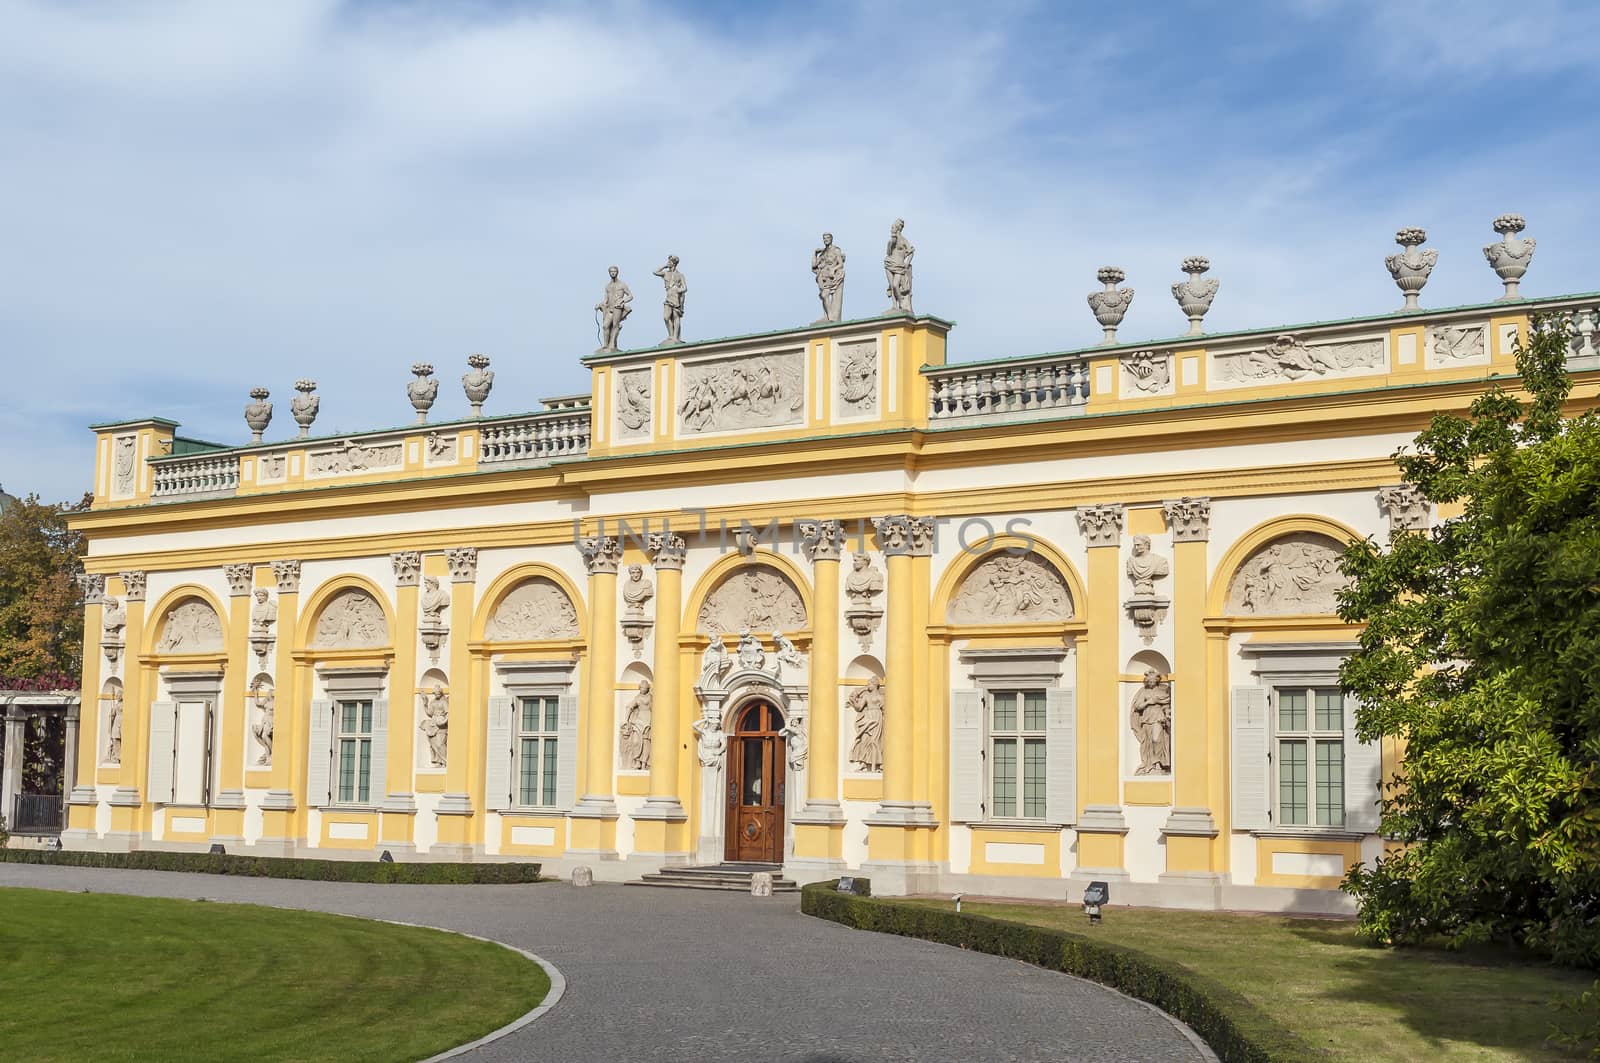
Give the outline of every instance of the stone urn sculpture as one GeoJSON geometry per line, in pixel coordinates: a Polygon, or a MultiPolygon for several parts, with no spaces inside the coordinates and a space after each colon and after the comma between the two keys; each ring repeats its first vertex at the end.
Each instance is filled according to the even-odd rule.
{"type": "Polygon", "coordinates": [[[1122,322],[1136,290],[1129,288],[1119,289],[1115,286],[1125,279],[1125,272],[1120,267],[1106,266],[1097,271],[1097,279],[1103,283],[1104,290],[1087,295],[1087,300],[1096,319],[1104,329],[1103,345],[1116,344],[1116,328],[1122,322]]]}
{"type": "Polygon", "coordinates": [[[1398,231],[1394,240],[1405,249],[1401,252],[1387,256],[1385,260],[1387,268],[1405,297],[1404,310],[1419,310],[1418,294],[1426,283],[1437,261],[1438,253],[1435,249],[1417,250],[1427,239],[1425,230],[1417,227],[1406,227],[1398,231]]]}
{"type": "Polygon", "coordinates": [[[267,400],[270,394],[269,389],[262,387],[252,388],[249,394],[254,401],[245,407],[244,414],[246,422],[252,433],[251,443],[261,443],[264,432],[270,423],[274,407],[267,400]]]}
{"type": "Polygon", "coordinates": [[[1505,289],[1500,301],[1520,300],[1519,283],[1529,267],[1536,245],[1535,238],[1520,238],[1516,235],[1526,228],[1525,218],[1517,214],[1505,214],[1496,218],[1493,223],[1494,230],[1502,235],[1502,241],[1485,246],[1483,250],[1486,259],[1503,283],[1505,289]]]}
{"type": "Polygon", "coordinates": [[[298,438],[306,438],[309,434],[310,428],[318,414],[320,406],[320,397],[314,394],[317,385],[314,380],[302,379],[295,382],[295,390],[300,393],[291,400],[291,409],[292,415],[299,426],[298,438]]]}
{"type": "Polygon", "coordinates": [[[439,384],[432,376],[434,369],[430,363],[413,363],[411,370],[417,378],[407,384],[407,393],[410,401],[417,413],[417,423],[426,423],[428,412],[436,400],[439,384]]]}
{"type": "Polygon", "coordinates": [[[1198,335],[1203,332],[1201,321],[1208,311],[1219,288],[1219,282],[1215,279],[1202,277],[1210,268],[1209,260],[1202,256],[1189,256],[1182,261],[1181,270],[1188,275],[1188,280],[1172,284],[1171,292],[1189,321],[1188,335],[1198,335]]]}
{"type": "Polygon", "coordinates": [[[463,388],[471,406],[471,416],[475,418],[482,416],[482,406],[492,389],[494,374],[488,367],[491,361],[487,355],[476,353],[468,356],[469,371],[461,377],[463,388]]]}

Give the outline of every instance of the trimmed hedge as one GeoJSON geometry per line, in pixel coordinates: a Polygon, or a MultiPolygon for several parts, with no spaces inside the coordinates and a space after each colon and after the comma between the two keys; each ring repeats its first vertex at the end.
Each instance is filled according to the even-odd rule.
{"type": "Polygon", "coordinates": [[[369,883],[420,884],[517,884],[541,881],[541,864],[522,862],[450,863],[438,862],[383,862],[368,860],[336,860],[280,858],[169,851],[98,852],[0,849],[0,862],[98,868],[191,872],[249,877],[369,883]]]}
{"type": "Polygon", "coordinates": [[[858,929],[908,936],[1015,959],[1103,984],[1149,1003],[1188,1024],[1225,1063],[1265,1063],[1326,1058],[1235,991],[1180,964],[1121,946],[1074,934],[978,915],[837,893],[833,881],[803,887],[802,912],[858,929]]]}

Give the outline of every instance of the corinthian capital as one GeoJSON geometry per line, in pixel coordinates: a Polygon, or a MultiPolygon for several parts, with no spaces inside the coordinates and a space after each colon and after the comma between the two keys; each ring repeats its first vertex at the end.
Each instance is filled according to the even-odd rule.
{"type": "Polygon", "coordinates": [[[1089,547],[1119,547],[1124,519],[1124,507],[1120,504],[1107,503],[1077,507],[1076,519],[1089,547]]]}
{"type": "Polygon", "coordinates": [[[838,561],[841,556],[841,546],[843,538],[843,530],[839,520],[804,520],[799,523],[797,528],[801,541],[801,548],[808,560],[814,562],[822,560],[838,561]]]}
{"type": "Polygon", "coordinates": [[[610,536],[599,535],[581,537],[578,541],[578,547],[582,555],[589,574],[616,574],[623,554],[621,545],[617,539],[610,536]]]}

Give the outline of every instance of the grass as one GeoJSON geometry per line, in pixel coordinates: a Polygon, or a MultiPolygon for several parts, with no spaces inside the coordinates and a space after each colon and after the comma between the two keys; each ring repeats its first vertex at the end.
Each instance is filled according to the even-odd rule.
{"type": "Polygon", "coordinates": [[[6,1002],[0,1010],[0,1058],[36,1061],[258,1061],[263,1059],[365,1061],[416,1060],[484,1035],[537,1006],[551,987],[542,967],[499,945],[443,932],[330,915],[244,905],[0,888],[0,980],[6,1002]]]}
{"type": "MultiPolygon", "coordinates": [[[[1092,929],[1079,906],[966,902],[963,911],[1075,933],[1177,962],[1238,992],[1330,1060],[1551,1060],[1577,1058],[1546,1042],[1560,1016],[1549,1006],[1554,999],[1572,997],[1595,982],[1595,973],[1556,968],[1491,950],[1456,953],[1432,949],[1381,949],[1358,940],[1353,923],[1335,920],[1226,913],[1110,908],[1101,925],[1092,929]]],[[[945,910],[954,907],[949,901],[916,901],[945,910]]]]}

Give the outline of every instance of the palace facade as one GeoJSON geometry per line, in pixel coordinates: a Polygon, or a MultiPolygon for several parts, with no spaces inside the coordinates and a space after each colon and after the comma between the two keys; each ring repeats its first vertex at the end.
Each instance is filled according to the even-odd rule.
{"type": "Polygon", "coordinates": [[[298,438],[265,441],[272,411],[263,390],[245,412],[256,440],[232,447],[189,440],[159,417],[96,425],[95,506],[76,523],[89,537],[84,687],[65,846],[92,849],[164,848],[398,859],[541,860],[553,873],[588,864],[600,879],[629,880],[670,865],[762,860],[803,881],[860,872],[883,894],[936,891],[1076,898],[1087,879],[1110,880],[1117,902],[1336,911],[1346,868],[1378,854],[1378,787],[1397,767],[1397,749],[1358,741],[1337,673],[1357,634],[1334,614],[1342,545],[1448,519],[1400,481],[1391,457],[1438,411],[1461,411],[1493,380],[1516,386],[1513,346],[1537,311],[1571,319],[1577,404],[1594,402],[1600,297],[1522,299],[1232,333],[1200,333],[1200,297],[1177,293],[1193,333],[1150,343],[1116,340],[1116,280],[1103,270],[1105,345],[1062,353],[947,364],[951,322],[913,312],[587,356],[592,389],[521,415],[481,412],[493,383],[486,359],[475,355],[462,382],[472,416],[429,420],[440,382],[421,364],[408,390],[416,423],[348,436],[317,436],[315,384],[302,380],[292,406],[298,438]]]}

